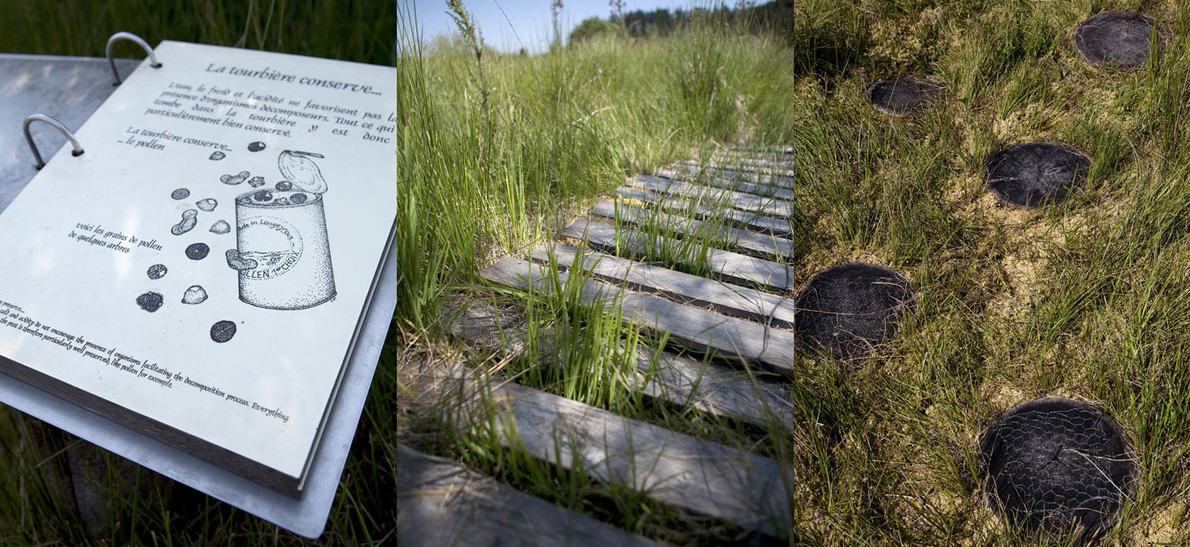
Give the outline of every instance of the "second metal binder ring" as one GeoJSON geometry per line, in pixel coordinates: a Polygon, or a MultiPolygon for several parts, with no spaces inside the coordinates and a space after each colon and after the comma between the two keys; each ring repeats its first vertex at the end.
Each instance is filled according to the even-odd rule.
{"type": "Polygon", "coordinates": [[[31,135],[30,130],[30,125],[34,122],[39,121],[44,122],[56,128],[65,135],[70,142],[73,148],[72,155],[76,157],[82,155],[84,151],[72,133],[59,121],[49,116],[41,114],[34,114],[24,119],[23,128],[24,135],[31,150],[37,161],[35,167],[39,170],[43,168],[45,164],[31,135]]]}
{"type": "Polygon", "coordinates": [[[106,45],[106,56],[110,64],[113,73],[115,77],[114,85],[119,85],[122,81],[116,68],[113,55],[114,45],[117,41],[124,40],[129,40],[139,45],[147,52],[151,67],[155,68],[159,68],[163,65],[157,59],[152,49],[143,39],[136,35],[128,32],[117,32],[110,37],[106,45]]]}

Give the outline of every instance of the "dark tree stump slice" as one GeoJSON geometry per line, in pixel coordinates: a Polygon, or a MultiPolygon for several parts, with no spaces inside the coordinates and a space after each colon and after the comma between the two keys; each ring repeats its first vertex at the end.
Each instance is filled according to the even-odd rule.
{"type": "Polygon", "coordinates": [[[992,155],[986,163],[986,177],[989,188],[1001,201],[1013,207],[1030,209],[1061,200],[1084,183],[1091,164],[1091,159],[1071,146],[1047,142],[1033,142],[1008,147],[992,155]]]}
{"type": "Polygon", "coordinates": [[[1137,12],[1103,11],[1087,19],[1075,30],[1073,39],[1076,50],[1090,64],[1097,67],[1113,67],[1127,69],[1134,69],[1143,66],[1149,59],[1152,33],[1157,23],[1152,19],[1137,12]]]}
{"type": "Polygon", "coordinates": [[[877,110],[888,115],[901,117],[914,115],[922,111],[935,100],[945,96],[946,92],[945,87],[938,83],[925,79],[913,76],[901,76],[877,81],[869,87],[867,93],[869,101],[877,110]]]}
{"type": "Polygon", "coordinates": [[[1050,397],[1020,404],[1002,415],[985,429],[980,440],[980,472],[995,506],[1012,526],[1028,534],[1054,539],[1090,541],[1099,537],[1115,525],[1125,501],[1135,490],[1137,467],[1131,443],[1119,423],[1095,406],[1062,397],[1050,397]]]}
{"type": "Polygon", "coordinates": [[[905,311],[912,306],[913,296],[909,281],[895,271],[881,266],[863,263],[851,263],[832,268],[815,275],[797,296],[796,303],[795,329],[800,341],[813,348],[823,350],[838,358],[849,359],[871,355],[877,347],[895,334],[897,323],[905,311]]]}

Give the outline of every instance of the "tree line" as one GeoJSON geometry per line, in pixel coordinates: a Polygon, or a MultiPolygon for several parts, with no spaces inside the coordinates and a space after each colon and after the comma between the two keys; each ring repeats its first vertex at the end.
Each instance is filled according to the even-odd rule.
{"type": "Polygon", "coordinates": [[[661,8],[650,11],[640,10],[623,11],[623,1],[612,0],[612,11],[607,18],[592,17],[582,21],[569,35],[569,44],[577,44],[596,37],[615,36],[638,39],[666,37],[696,19],[704,18],[742,27],[751,32],[768,31],[784,34],[792,30],[794,0],[775,0],[759,5],[754,2],[740,1],[734,8],[722,3],[712,9],[694,8],[689,10],[661,8]]]}

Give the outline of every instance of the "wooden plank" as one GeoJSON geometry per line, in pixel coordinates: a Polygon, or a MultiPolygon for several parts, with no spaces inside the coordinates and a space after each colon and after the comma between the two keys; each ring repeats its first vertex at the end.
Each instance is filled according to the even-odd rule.
{"type": "Polygon", "coordinates": [[[563,244],[539,247],[530,257],[535,261],[546,265],[552,257],[563,268],[577,268],[617,285],[624,283],[633,290],[661,294],[670,299],[693,306],[708,307],[720,313],[791,330],[794,326],[794,300],[790,297],[780,296],[676,271],[650,264],[625,259],[593,251],[587,252],[580,258],[578,248],[563,244]]]}
{"type": "MultiPolygon", "coordinates": [[[[624,320],[642,328],[669,333],[671,342],[715,357],[741,362],[745,365],[756,364],[790,378],[794,375],[794,359],[795,333],[693,307],[683,305],[648,294],[625,289],[592,279],[587,279],[581,287],[582,299],[590,303],[599,303],[610,309],[618,305],[624,320]]],[[[538,291],[550,291],[545,267],[511,257],[507,257],[481,271],[480,275],[490,282],[516,288],[527,288],[531,285],[538,291]]],[[[558,272],[558,278],[564,285],[570,277],[569,272],[558,272]]]]}
{"type": "Polygon", "coordinates": [[[760,158],[746,157],[715,156],[705,161],[684,161],[671,164],[676,168],[699,170],[706,169],[728,170],[756,175],[772,175],[790,178],[796,175],[793,171],[794,167],[792,160],[784,161],[776,161],[760,158]]]}
{"type": "Polygon", "coordinates": [[[727,152],[728,153],[715,153],[710,156],[709,163],[717,165],[741,165],[747,167],[776,168],[790,170],[794,169],[794,157],[792,153],[788,154],[743,154],[727,152]]]}
{"type": "Polygon", "coordinates": [[[401,546],[420,547],[490,545],[558,545],[604,547],[608,545],[655,546],[654,542],[612,526],[523,493],[452,461],[430,456],[398,443],[397,450],[397,531],[401,546]]]}
{"type": "Polygon", "coordinates": [[[766,169],[751,170],[737,166],[730,167],[712,167],[714,175],[731,180],[743,181],[763,185],[769,188],[777,189],[773,196],[796,201],[792,171],[787,174],[783,171],[777,172],[766,169]]]}
{"type": "MultiPolygon", "coordinates": [[[[759,287],[770,287],[779,291],[789,292],[793,290],[792,267],[757,258],[711,248],[708,253],[709,268],[718,276],[733,283],[759,287]]],[[[646,249],[667,246],[678,248],[678,244],[664,237],[645,233],[623,226],[619,228],[626,248],[617,251],[616,234],[616,227],[606,223],[583,219],[579,219],[563,230],[563,236],[585,241],[591,246],[614,253],[627,253],[644,256],[646,249]]]]}
{"type": "Polygon", "coordinates": [[[762,154],[768,156],[778,157],[784,155],[792,155],[794,151],[793,146],[769,145],[751,145],[729,144],[720,144],[718,147],[718,153],[746,155],[762,154]]]}
{"type": "Polygon", "coordinates": [[[692,201],[679,196],[661,194],[639,189],[621,187],[616,190],[617,196],[670,210],[692,212],[697,218],[720,217],[737,226],[784,237],[792,237],[792,229],[790,219],[780,219],[724,207],[715,207],[702,202],[692,201]]]}
{"type": "Polygon", "coordinates": [[[795,195],[792,188],[779,186],[785,179],[774,179],[767,175],[763,176],[743,173],[737,171],[725,172],[717,168],[709,168],[701,170],[695,168],[674,170],[668,169],[657,169],[657,175],[668,178],[684,180],[709,186],[791,201],[795,200],[795,195]],[[770,180],[774,182],[761,182],[770,180]]]}
{"type": "MultiPolygon", "coordinates": [[[[764,428],[774,425],[792,431],[796,420],[792,392],[782,383],[771,381],[767,375],[750,375],[715,362],[705,362],[663,351],[654,354],[651,348],[641,346],[636,353],[635,373],[628,378],[629,387],[651,397],[664,400],[679,406],[690,406],[704,412],[745,422],[764,428]]],[[[507,337],[504,327],[493,325],[487,329],[474,328],[474,322],[463,320],[464,325],[451,324],[451,333],[469,343],[490,346],[496,341],[495,350],[505,358],[516,357],[524,352],[523,340],[518,337],[507,337]]],[[[492,306],[478,304],[469,307],[464,315],[490,317],[500,315],[492,306]]],[[[549,358],[550,348],[543,343],[538,352],[546,366],[558,366],[549,358]]]]}
{"type": "Polygon", "coordinates": [[[770,536],[789,537],[792,526],[792,471],[771,459],[634,420],[563,398],[511,383],[502,383],[470,390],[491,394],[498,417],[490,421],[478,421],[481,414],[471,409],[461,414],[471,419],[470,428],[497,432],[508,446],[512,437],[535,457],[569,469],[579,467],[595,479],[611,484],[624,484],[657,500],[692,512],[726,520],[770,536]]]}
{"type": "Polygon", "coordinates": [[[792,177],[794,165],[792,158],[785,160],[776,160],[757,157],[732,156],[727,155],[715,155],[708,159],[695,161],[680,161],[670,164],[677,167],[700,169],[704,168],[723,169],[765,174],[773,174],[792,177]]]}
{"type": "Polygon", "coordinates": [[[657,211],[651,211],[623,203],[618,204],[607,200],[599,201],[590,211],[590,214],[610,219],[618,219],[622,222],[638,225],[647,225],[651,222],[664,226],[685,237],[710,237],[716,240],[723,241],[736,248],[742,253],[763,258],[773,257],[780,259],[792,258],[793,250],[793,242],[787,239],[770,235],[764,235],[724,225],[713,230],[714,225],[694,219],[672,215],[657,211]]]}
{"type": "Polygon", "coordinates": [[[692,406],[702,411],[743,421],[764,428],[773,423],[789,431],[793,430],[797,419],[791,389],[762,377],[751,378],[744,372],[732,370],[715,363],[702,362],[686,356],[663,351],[654,360],[649,356],[638,353],[636,366],[645,376],[636,382],[643,383],[642,391],[649,396],[670,401],[679,406],[692,406]]]}
{"type": "MultiPolygon", "coordinates": [[[[712,168],[716,174],[732,179],[743,180],[789,190],[792,197],[794,180],[792,170],[767,167],[760,167],[750,168],[746,166],[733,165],[729,166],[716,166],[712,168]]],[[[794,197],[788,199],[797,201],[794,197]]]]}
{"type": "Polygon", "coordinates": [[[767,173],[790,177],[794,175],[794,165],[792,159],[786,160],[772,160],[761,158],[744,158],[714,157],[707,163],[714,167],[763,173],[767,173]]]}
{"type": "Polygon", "coordinates": [[[722,200],[732,207],[739,209],[778,217],[791,218],[793,214],[794,204],[788,201],[751,194],[701,185],[685,181],[647,175],[636,175],[627,182],[629,186],[645,189],[653,192],[674,194],[687,197],[709,199],[713,201],[722,200]]]}

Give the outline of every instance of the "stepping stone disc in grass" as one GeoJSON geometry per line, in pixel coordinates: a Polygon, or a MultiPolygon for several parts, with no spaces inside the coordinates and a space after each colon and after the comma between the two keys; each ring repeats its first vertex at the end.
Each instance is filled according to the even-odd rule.
{"type": "Polygon", "coordinates": [[[925,79],[912,76],[901,76],[877,81],[869,87],[867,93],[869,101],[877,110],[888,115],[901,117],[914,115],[922,111],[933,101],[945,95],[945,88],[940,84],[925,79]]]}
{"type": "Polygon", "coordinates": [[[820,348],[838,358],[848,359],[870,355],[876,347],[895,334],[896,324],[906,309],[912,305],[913,295],[909,281],[895,271],[881,266],[863,263],[851,263],[832,268],[815,275],[797,296],[796,303],[795,329],[799,339],[810,347],[820,348]]]}
{"type": "Polygon", "coordinates": [[[1031,209],[1047,203],[1060,201],[1069,193],[1083,184],[1091,164],[1091,159],[1072,147],[1062,144],[1046,142],[1023,143],[1006,148],[992,155],[986,163],[986,177],[989,188],[1000,200],[1012,207],[1031,209]]]}
{"type": "Polygon", "coordinates": [[[1006,412],[988,426],[980,438],[980,472],[994,505],[1013,526],[1031,535],[1040,534],[1050,539],[1071,539],[1068,534],[1074,534],[1080,542],[1094,540],[1115,525],[1125,500],[1134,493],[1137,470],[1131,443],[1119,424],[1111,417],[1092,405],[1060,397],[1050,397],[1020,404],[1006,412]]]}
{"type": "Polygon", "coordinates": [[[1076,29],[1073,38],[1075,48],[1084,59],[1093,66],[1100,67],[1110,66],[1127,69],[1134,69],[1144,65],[1149,57],[1152,32],[1157,23],[1152,19],[1137,12],[1105,11],[1088,18],[1076,29]]]}

